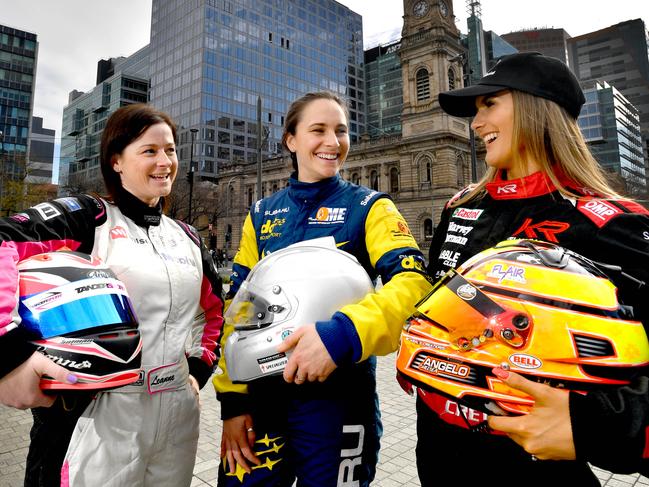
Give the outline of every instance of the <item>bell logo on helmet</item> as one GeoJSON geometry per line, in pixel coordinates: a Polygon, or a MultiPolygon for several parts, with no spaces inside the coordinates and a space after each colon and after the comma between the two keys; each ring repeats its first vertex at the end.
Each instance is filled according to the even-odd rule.
{"type": "Polygon", "coordinates": [[[529,369],[539,369],[542,365],[542,361],[539,359],[533,356],[525,354],[514,354],[509,357],[509,361],[513,364],[522,368],[529,369]]]}
{"type": "Polygon", "coordinates": [[[470,301],[470,300],[474,299],[477,294],[476,288],[469,284],[465,284],[457,288],[457,295],[462,299],[466,301],[470,301]]]}

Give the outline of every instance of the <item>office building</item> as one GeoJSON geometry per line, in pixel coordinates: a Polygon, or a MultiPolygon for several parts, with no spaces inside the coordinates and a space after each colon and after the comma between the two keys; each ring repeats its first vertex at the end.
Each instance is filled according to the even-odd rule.
{"type": "Polygon", "coordinates": [[[646,165],[649,146],[649,64],[648,37],[645,24],[640,18],[620,23],[601,30],[568,39],[568,46],[571,64],[576,75],[582,81],[594,79],[602,80],[615,87],[639,112],[646,165]]]}
{"type": "Polygon", "coordinates": [[[189,128],[198,128],[194,146],[197,175],[206,178],[214,177],[222,165],[256,162],[260,132],[263,158],[280,153],[283,118],[291,102],[308,91],[328,90],[348,98],[350,102],[350,135],[354,143],[365,130],[365,87],[361,16],[333,0],[200,0],[192,2],[181,0],[153,0],[150,54],[152,104],[170,114],[180,127],[180,161],[187,168],[191,143],[189,128]],[[257,97],[261,97],[261,131],[257,122],[257,97]]]}
{"type": "Polygon", "coordinates": [[[587,100],[582,109],[578,122],[584,136],[590,147],[593,154],[605,170],[619,174],[624,184],[626,193],[632,196],[641,196],[647,194],[647,183],[638,110],[614,87],[602,80],[592,80],[581,83],[587,100]]]}
{"type": "Polygon", "coordinates": [[[500,57],[518,52],[518,49],[513,46],[500,36],[492,31],[484,31],[484,38],[486,65],[488,71],[492,68],[500,57]]]}
{"type": "Polygon", "coordinates": [[[53,159],[55,138],[55,130],[43,127],[43,118],[34,116],[32,118],[29,155],[29,161],[26,173],[25,182],[32,184],[50,184],[52,180],[53,159]]]}
{"type": "Polygon", "coordinates": [[[32,113],[38,46],[36,34],[0,25],[0,180],[0,214],[7,210],[4,199],[8,195],[5,186],[8,181],[23,179],[29,154],[29,132],[32,113]]]}
{"type": "Polygon", "coordinates": [[[401,114],[403,106],[403,85],[401,63],[399,55],[400,41],[383,46],[377,46],[365,51],[365,69],[367,112],[367,133],[370,137],[375,138],[384,135],[401,134],[401,114]]]}
{"type": "Polygon", "coordinates": [[[99,163],[100,138],[108,116],[118,108],[127,104],[148,101],[149,82],[148,77],[148,45],[128,58],[122,58],[103,60],[98,63],[97,79],[102,81],[90,91],[86,93],[74,90],[70,93],[68,105],[64,106],[61,141],[59,183],[64,192],[76,192],[80,190],[99,189],[103,187],[99,163]]]}
{"type": "Polygon", "coordinates": [[[544,55],[556,58],[569,65],[568,48],[568,41],[571,37],[563,28],[538,28],[507,33],[501,36],[506,42],[521,52],[539,52],[544,55]]]}

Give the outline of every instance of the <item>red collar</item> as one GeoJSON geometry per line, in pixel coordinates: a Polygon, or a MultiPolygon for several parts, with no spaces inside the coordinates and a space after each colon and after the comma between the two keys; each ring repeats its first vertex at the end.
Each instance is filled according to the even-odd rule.
{"type": "MultiPolygon", "coordinates": [[[[530,198],[545,195],[553,192],[557,189],[547,174],[543,171],[539,171],[520,179],[508,180],[502,178],[504,171],[498,171],[495,181],[486,184],[485,188],[492,198],[500,200],[530,198]]],[[[569,180],[563,173],[557,171],[556,175],[562,185],[574,188],[576,185],[569,180]]]]}

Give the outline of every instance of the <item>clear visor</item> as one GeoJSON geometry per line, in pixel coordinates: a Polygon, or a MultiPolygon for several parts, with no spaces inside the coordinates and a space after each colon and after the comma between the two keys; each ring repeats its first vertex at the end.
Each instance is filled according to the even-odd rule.
{"type": "Polygon", "coordinates": [[[238,330],[251,330],[263,328],[274,323],[277,315],[282,313],[282,316],[287,316],[286,312],[291,310],[291,306],[283,290],[278,285],[267,289],[259,288],[249,281],[244,281],[230,304],[227,311],[224,316],[225,320],[232,325],[238,330]]]}

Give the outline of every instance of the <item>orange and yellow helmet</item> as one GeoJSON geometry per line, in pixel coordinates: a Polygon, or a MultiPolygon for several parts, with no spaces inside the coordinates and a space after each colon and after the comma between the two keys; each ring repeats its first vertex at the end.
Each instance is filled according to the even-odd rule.
{"type": "Polygon", "coordinates": [[[527,240],[507,240],[472,257],[456,270],[450,270],[418,304],[416,313],[408,319],[403,331],[397,361],[398,372],[409,382],[459,400],[468,406],[492,414],[521,414],[529,412],[533,403],[530,397],[507,386],[491,372],[497,366],[519,373],[531,380],[577,391],[627,384],[640,369],[649,365],[649,343],[642,323],[633,317],[633,309],[621,300],[612,279],[624,275],[618,268],[600,265],[566,249],[549,243],[527,240]]]}

